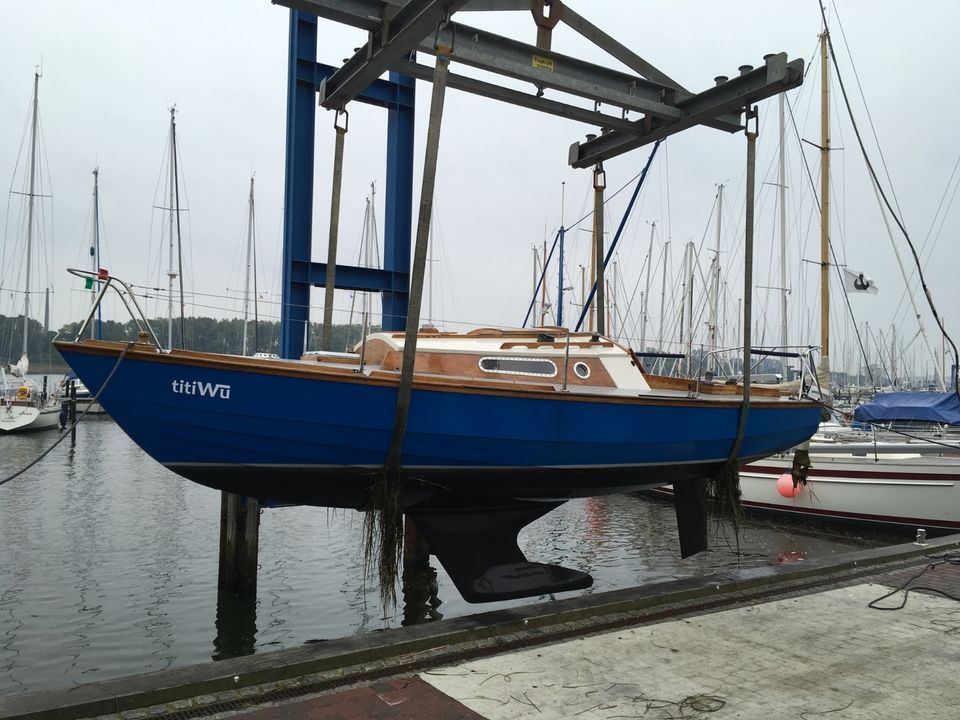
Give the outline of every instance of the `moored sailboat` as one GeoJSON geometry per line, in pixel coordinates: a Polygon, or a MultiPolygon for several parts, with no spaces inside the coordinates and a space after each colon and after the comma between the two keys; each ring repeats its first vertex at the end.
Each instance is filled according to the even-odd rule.
{"type": "Polygon", "coordinates": [[[5,372],[0,371],[0,432],[18,432],[57,428],[59,416],[59,403],[29,377],[30,304],[32,263],[35,223],[35,200],[38,196],[37,190],[38,158],[38,90],[40,74],[36,72],[34,78],[30,133],[27,203],[27,222],[25,248],[25,271],[23,275],[24,300],[22,340],[22,353],[18,362],[10,364],[5,372]],[[12,376],[13,382],[7,377],[12,376]]]}
{"type": "MultiPolygon", "coordinates": [[[[934,439],[911,438],[905,443],[903,436],[879,436],[847,440],[830,437],[801,448],[805,475],[792,473],[798,455],[793,451],[745,465],[740,472],[742,502],[745,506],[774,512],[880,524],[955,530],[960,528],[960,447],[934,439]]],[[[829,388],[829,270],[832,266],[829,254],[829,110],[827,72],[829,36],[826,30],[821,37],[821,52],[823,91],[821,154],[821,343],[826,377],[820,382],[829,388]]],[[[860,419],[874,422],[880,416],[861,410],[860,419]]]]}

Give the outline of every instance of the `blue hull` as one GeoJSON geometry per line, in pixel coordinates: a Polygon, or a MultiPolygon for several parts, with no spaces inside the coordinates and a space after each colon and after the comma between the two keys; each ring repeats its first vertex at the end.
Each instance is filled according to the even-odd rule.
{"type": "MultiPolygon", "coordinates": [[[[395,385],[352,377],[320,376],[284,363],[240,366],[237,358],[199,353],[158,355],[151,349],[131,351],[118,367],[99,401],[122,429],[154,459],[183,476],[212,487],[266,499],[356,508],[365,502],[370,481],[384,463],[391,438],[397,392],[395,385]]],[[[402,458],[411,503],[440,496],[486,498],[492,500],[548,500],[622,492],[708,475],[727,458],[734,440],[740,410],[738,400],[719,400],[586,397],[582,395],[415,386],[402,458]]],[[[820,420],[819,408],[812,403],[753,404],[740,456],[745,462],[784,450],[812,436],[820,420]]],[[[99,391],[123,348],[57,342],[58,350],[90,390],[99,391]]]]}

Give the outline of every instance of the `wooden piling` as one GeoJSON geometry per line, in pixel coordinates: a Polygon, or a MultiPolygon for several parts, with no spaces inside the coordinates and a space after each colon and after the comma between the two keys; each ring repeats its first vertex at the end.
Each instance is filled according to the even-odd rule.
{"type": "Polygon", "coordinates": [[[221,496],[220,548],[218,582],[218,591],[236,594],[256,594],[258,560],[259,522],[260,509],[258,500],[223,491],[221,496]]]}
{"type": "Polygon", "coordinates": [[[70,425],[71,439],[71,447],[75,446],[76,442],[76,385],[74,380],[70,380],[68,386],[68,394],[69,398],[68,411],[68,421],[70,425]]]}

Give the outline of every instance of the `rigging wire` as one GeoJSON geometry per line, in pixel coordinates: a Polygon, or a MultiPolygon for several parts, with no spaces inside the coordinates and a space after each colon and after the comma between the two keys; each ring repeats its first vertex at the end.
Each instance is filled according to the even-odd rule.
{"type": "MultiPolygon", "coordinates": [[[[960,370],[960,354],[955,343],[947,332],[943,322],[937,310],[925,278],[918,254],[906,228],[890,202],[886,193],[880,185],[875,169],[868,155],[858,126],[854,118],[852,108],[840,72],[829,31],[827,31],[827,39],[834,68],[844,101],[855,135],[871,177],[891,215],[904,236],[915,262],[920,282],[929,307],[943,335],[953,350],[955,364],[960,370]]],[[[954,379],[954,392],[960,399],[960,372],[955,372],[954,379]]],[[[824,27],[828,29],[824,5],[820,3],[821,14],[823,19],[824,27]]]]}
{"type": "MultiPolygon", "coordinates": [[[[947,218],[960,189],[960,182],[955,183],[960,165],[960,156],[958,156],[935,213],[921,247],[921,255],[926,254],[928,262],[940,237],[947,218]],[[930,240],[933,235],[933,241],[928,250],[927,246],[930,240]],[[950,198],[945,209],[943,208],[949,194],[950,198]],[[951,194],[951,185],[953,189],[951,194]]],[[[911,267],[911,272],[907,280],[907,286],[901,293],[898,305],[899,310],[894,317],[894,324],[898,324],[900,313],[906,309],[902,307],[904,298],[908,293],[913,282],[916,269],[911,267]]]]}

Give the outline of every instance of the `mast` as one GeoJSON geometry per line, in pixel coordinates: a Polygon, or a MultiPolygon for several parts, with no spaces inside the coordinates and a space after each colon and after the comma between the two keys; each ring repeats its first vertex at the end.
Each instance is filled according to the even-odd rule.
{"type": "Polygon", "coordinates": [[[185,320],[184,316],[185,312],[182,261],[182,240],[180,219],[178,159],[176,149],[176,126],[172,117],[172,140],[173,178],[176,227],[179,288],[180,323],[180,348],[185,347],[185,320]]]}
{"type": "Polygon", "coordinates": [[[248,227],[246,251],[246,269],[244,289],[243,318],[243,329],[241,355],[247,356],[247,342],[249,315],[251,276],[254,236],[253,232],[254,222],[254,176],[251,175],[248,205],[248,227]]]}
{"type": "Polygon", "coordinates": [[[534,299],[533,310],[533,316],[536,317],[536,308],[537,286],[539,271],[539,250],[535,245],[531,247],[533,260],[532,271],[532,290],[534,299]]]}
{"type": "Polygon", "coordinates": [[[38,127],[38,90],[39,72],[35,72],[32,111],[29,174],[28,208],[27,229],[25,291],[22,346],[22,353],[25,357],[28,352],[28,344],[30,289],[33,233],[35,185],[36,177],[36,150],[38,127]]]}
{"type": "Polygon", "coordinates": [[[650,221],[650,236],[647,260],[645,290],[641,306],[642,310],[641,323],[640,346],[641,353],[646,351],[646,331],[648,316],[651,277],[652,255],[656,224],[656,221],[650,221]]]}
{"type": "MultiPolygon", "coordinates": [[[[711,263],[710,282],[710,311],[709,334],[709,349],[711,353],[717,351],[717,336],[719,293],[721,232],[722,232],[722,204],[724,185],[718,184],[717,205],[716,247],[714,257],[711,263]]],[[[716,356],[712,354],[710,364],[716,370],[716,356]]]]}
{"type": "MultiPolygon", "coordinates": [[[[787,319],[787,295],[786,252],[786,212],[785,205],[786,201],[785,154],[785,102],[784,93],[779,93],[779,128],[780,134],[779,157],[779,191],[780,251],[781,320],[781,350],[786,350],[788,342],[787,319]]],[[[788,358],[782,357],[782,377],[784,381],[788,381],[788,358]]]]}
{"type": "MultiPolygon", "coordinates": [[[[434,259],[433,254],[434,246],[434,242],[430,242],[428,251],[427,268],[427,285],[428,309],[427,326],[434,326],[433,286],[434,274],[434,259]]],[[[371,183],[371,198],[370,202],[371,210],[371,214],[373,211],[373,196],[374,190],[373,183],[371,183]]],[[[433,217],[431,214],[431,220],[430,227],[432,240],[433,217]]],[[[375,237],[375,234],[370,234],[371,238],[375,237]]]]}
{"type": "MultiPolygon", "coordinates": [[[[100,264],[100,259],[99,252],[100,248],[99,227],[99,196],[98,185],[99,167],[95,167],[92,173],[94,177],[93,202],[93,229],[92,244],[90,248],[91,264],[91,270],[97,274],[100,264]]],[[[99,339],[102,337],[101,316],[98,307],[98,320],[96,324],[91,323],[90,332],[90,337],[99,339]]],[[[98,292],[97,283],[91,285],[91,303],[96,305],[96,299],[98,292]]]]}
{"type": "Polygon", "coordinates": [[[695,244],[691,241],[687,243],[685,255],[686,272],[685,275],[686,331],[687,376],[692,377],[693,324],[693,290],[695,255],[695,244]]]}
{"type": "Polygon", "coordinates": [[[175,215],[175,173],[174,169],[175,147],[175,115],[176,109],[173,105],[169,108],[170,116],[170,130],[169,149],[170,155],[168,163],[169,197],[168,211],[169,215],[168,222],[168,336],[168,350],[173,348],[173,315],[174,282],[177,277],[177,273],[174,268],[174,233],[176,220],[175,215]]]}
{"type": "Polygon", "coordinates": [[[564,224],[565,220],[564,216],[565,194],[565,181],[561,181],[561,223],[559,231],[559,248],[558,271],[558,296],[557,325],[563,328],[564,278],[564,251],[565,229],[564,224]]]}
{"type": "MultiPolygon", "coordinates": [[[[665,299],[668,260],[669,254],[670,240],[668,239],[664,244],[663,252],[662,256],[663,260],[661,287],[661,299],[659,316],[658,335],[658,340],[657,347],[662,349],[664,340],[664,312],[666,303],[665,299]]],[[[640,349],[645,351],[645,347],[640,349]]]]}
{"type": "MultiPolygon", "coordinates": [[[[604,220],[603,216],[604,204],[605,174],[602,163],[595,165],[593,177],[594,199],[593,230],[594,234],[593,252],[594,260],[594,272],[593,285],[595,289],[594,309],[596,314],[596,331],[598,335],[606,335],[605,311],[606,313],[604,253],[604,220]]],[[[591,324],[591,333],[594,328],[591,324]]]]}
{"type": "Polygon", "coordinates": [[[821,46],[821,80],[822,84],[821,95],[821,186],[820,191],[821,213],[821,356],[827,362],[830,354],[829,341],[829,227],[829,210],[830,206],[829,187],[829,154],[830,148],[829,125],[829,96],[828,33],[826,29],[820,36],[821,46]]]}
{"type": "Polygon", "coordinates": [[[546,320],[546,309],[547,305],[546,290],[546,273],[547,251],[547,244],[546,239],[544,239],[542,251],[542,278],[540,278],[541,294],[540,319],[539,327],[544,327],[546,320]]]}

